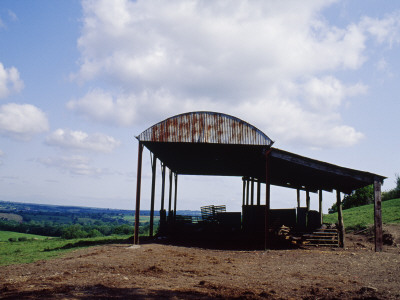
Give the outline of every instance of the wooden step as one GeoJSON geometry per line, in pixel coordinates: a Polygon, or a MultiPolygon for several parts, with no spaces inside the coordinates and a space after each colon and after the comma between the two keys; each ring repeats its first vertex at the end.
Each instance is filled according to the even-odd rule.
{"type": "Polygon", "coordinates": [[[303,235],[304,242],[303,243],[304,245],[315,246],[333,246],[337,247],[338,245],[338,231],[335,229],[321,229],[312,233],[306,234],[303,235]]]}

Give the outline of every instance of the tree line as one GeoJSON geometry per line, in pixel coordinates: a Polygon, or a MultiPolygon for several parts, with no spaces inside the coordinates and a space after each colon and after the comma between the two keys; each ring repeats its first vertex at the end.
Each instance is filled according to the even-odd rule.
{"type": "MultiPolygon", "coordinates": [[[[43,222],[33,221],[18,223],[20,222],[5,220],[0,220],[0,230],[4,230],[25,233],[54,237],[60,237],[68,239],[77,238],[91,237],[115,235],[123,235],[134,234],[134,226],[129,224],[109,223],[97,222],[97,224],[82,224],[78,223],[72,224],[63,224],[52,222],[43,222]]],[[[143,223],[140,228],[140,233],[148,232],[149,224],[143,223]]]]}
{"type": "MultiPolygon", "coordinates": [[[[370,185],[365,187],[358,189],[354,191],[350,194],[344,197],[342,201],[342,206],[344,210],[350,208],[374,203],[374,185],[370,185]]],[[[382,192],[382,201],[390,200],[393,199],[400,198],[400,175],[396,173],[396,180],[395,178],[396,185],[393,189],[386,191],[382,192]]],[[[337,212],[337,206],[335,202],[329,210],[329,213],[333,213],[337,212]]]]}

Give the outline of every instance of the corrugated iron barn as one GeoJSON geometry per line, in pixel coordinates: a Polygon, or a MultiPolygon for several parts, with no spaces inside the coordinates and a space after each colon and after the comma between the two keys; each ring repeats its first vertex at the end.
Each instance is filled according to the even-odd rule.
{"type": "Polygon", "coordinates": [[[178,175],[206,175],[235,176],[243,178],[243,209],[241,213],[227,213],[220,206],[203,208],[205,216],[219,215],[219,222],[227,222],[232,225],[239,221],[239,230],[246,232],[259,227],[263,227],[263,237],[267,246],[274,224],[296,226],[304,231],[313,223],[313,229],[322,225],[322,191],[336,191],[338,212],[338,245],[344,247],[344,229],[341,205],[341,193],[348,194],[359,188],[374,184],[375,190],[375,251],[382,251],[381,186],[385,177],[371,173],[347,168],[308,158],[272,147],[273,141],[264,133],[250,124],[235,117],[221,113],[209,112],[191,112],[171,117],[150,127],[137,136],[139,142],[134,244],[139,244],[139,227],[142,159],[143,146],[152,153],[152,185],[150,215],[150,235],[153,236],[156,165],[157,160],[161,160],[162,172],[162,189],[161,193],[160,230],[171,222],[176,221],[177,185],[178,175]],[[270,210],[270,188],[271,184],[297,190],[298,210],[270,210]],[[310,211],[310,192],[319,193],[319,211],[310,211]],[[170,169],[169,184],[168,212],[165,208],[165,180],[166,168],[170,169]],[[300,208],[299,191],[306,191],[306,208],[300,208]],[[175,179],[175,195],[172,209],[172,186],[175,179]],[[260,198],[260,188],[265,189],[265,199],[260,198]]]}

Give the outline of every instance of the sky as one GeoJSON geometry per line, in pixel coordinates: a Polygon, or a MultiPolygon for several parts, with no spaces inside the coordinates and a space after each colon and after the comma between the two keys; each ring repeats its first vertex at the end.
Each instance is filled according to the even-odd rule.
{"type": "MultiPolygon", "coordinates": [[[[135,205],[138,135],[153,124],[180,113],[195,111],[214,111],[233,115],[257,127],[275,141],[275,147],[319,160],[388,177],[384,182],[383,191],[395,187],[395,175],[400,173],[400,121],[399,117],[400,65],[400,3],[396,1],[360,0],[250,1],[152,1],[94,1],[58,0],[25,1],[1,0],[0,5],[0,200],[46,204],[133,209],[135,205]]],[[[229,211],[241,211],[242,180],[238,177],[178,176],[178,209],[198,210],[204,204],[226,205],[229,211]]],[[[288,208],[296,206],[296,190],[272,187],[271,208],[288,208]]],[[[149,209],[151,176],[150,153],[144,150],[141,209],[149,209]]],[[[160,165],[157,165],[156,210],[160,207],[160,165]]],[[[324,192],[324,212],[332,205],[336,194],[324,192]]],[[[311,193],[311,208],[316,209],[318,196],[311,193]]]]}

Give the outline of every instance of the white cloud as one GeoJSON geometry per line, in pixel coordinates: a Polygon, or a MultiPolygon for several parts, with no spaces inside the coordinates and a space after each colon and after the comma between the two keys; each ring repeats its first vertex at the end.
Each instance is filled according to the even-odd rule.
{"type": "Polygon", "coordinates": [[[278,98],[266,102],[260,101],[261,103],[257,105],[258,109],[263,111],[264,113],[260,115],[259,111],[254,109],[253,103],[248,102],[236,107],[232,114],[239,116],[247,116],[243,119],[253,120],[255,124],[264,124],[268,129],[267,133],[273,140],[280,139],[276,142],[292,143],[300,146],[318,148],[341,147],[347,147],[362,139],[364,135],[353,128],[345,125],[336,125],[340,119],[340,114],[323,114],[311,112],[306,110],[300,105],[289,100],[284,100],[278,98]]]}
{"type": "Polygon", "coordinates": [[[380,71],[386,71],[388,67],[388,65],[387,61],[383,58],[381,58],[376,64],[376,68],[380,71]]]}
{"type": "MultiPolygon", "coordinates": [[[[18,17],[17,16],[13,11],[9,10],[7,10],[7,14],[8,16],[7,21],[11,21],[14,22],[18,21],[18,17]]],[[[5,30],[7,27],[7,26],[5,22],[4,22],[2,18],[0,18],[0,29],[4,28],[5,30]]]]}
{"type": "Polygon", "coordinates": [[[38,108],[32,105],[28,104],[20,104],[11,103],[0,106],[0,134],[23,140],[29,140],[33,135],[47,131],[49,126],[47,118],[44,112],[43,112],[38,108]]]}
{"type": "Polygon", "coordinates": [[[366,17],[363,18],[360,24],[363,29],[376,38],[379,43],[387,43],[391,46],[400,43],[400,12],[396,12],[386,16],[385,18],[381,19],[366,17]]]}
{"type": "Polygon", "coordinates": [[[318,112],[333,111],[337,110],[341,105],[344,99],[348,97],[366,93],[367,87],[361,83],[354,85],[346,87],[337,79],[331,76],[327,76],[322,78],[318,78],[314,77],[309,80],[303,85],[304,91],[304,98],[307,104],[309,104],[310,108],[318,112]]]}
{"type": "Polygon", "coordinates": [[[19,92],[23,89],[24,85],[22,80],[20,79],[19,72],[15,67],[7,68],[5,68],[3,64],[0,62],[0,99],[5,98],[14,92],[19,92]]]}
{"type": "Polygon", "coordinates": [[[136,116],[135,105],[136,101],[135,97],[121,97],[115,100],[112,94],[99,89],[96,89],[88,92],[84,97],[79,100],[72,100],[67,103],[68,108],[88,116],[98,121],[104,122],[115,123],[121,125],[129,125],[136,116]]]}
{"type": "Polygon", "coordinates": [[[4,155],[4,153],[1,149],[0,152],[0,157],[4,155]]]}
{"type": "Polygon", "coordinates": [[[66,156],[40,159],[39,162],[48,167],[52,167],[71,174],[74,175],[80,175],[93,176],[100,175],[103,171],[99,168],[95,168],[91,166],[88,158],[83,156],[77,155],[72,156],[66,156]]]}
{"type": "Polygon", "coordinates": [[[177,101],[167,90],[144,91],[140,94],[130,93],[122,93],[115,95],[101,89],[96,89],[88,92],[85,96],[78,100],[72,100],[67,103],[67,108],[75,111],[96,121],[123,126],[127,126],[131,125],[135,122],[142,122],[152,120],[156,120],[163,114],[170,117],[170,113],[176,113],[177,109],[181,110],[186,108],[190,110],[192,107],[191,101],[177,101]]]}
{"type": "Polygon", "coordinates": [[[100,133],[96,133],[92,135],[88,135],[87,133],[80,131],[76,131],[60,129],[57,129],[46,138],[46,142],[48,145],[55,146],[62,148],[74,149],[81,150],[87,150],[97,152],[109,153],[113,151],[117,147],[120,145],[120,142],[114,138],[100,133]]]}
{"type": "Polygon", "coordinates": [[[120,0],[111,3],[107,1],[83,1],[84,14],[82,35],[77,42],[82,55],[80,69],[72,78],[82,83],[89,82],[95,86],[98,80],[111,86],[110,90],[94,88],[80,99],[71,100],[66,107],[97,121],[126,126],[144,122],[149,125],[171,115],[187,111],[200,110],[214,110],[233,114],[257,125],[271,137],[291,143],[298,142],[311,147],[349,146],[358,142],[364,135],[349,125],[344,124],[339,114],[349,96],[364,94],[368,88],[361,83],[343,83],[333,74],[337,71],[350,71],[360,68],[368,58],[365,52],[367,40],[372,36],[380,41],[395,40],[393,33],[398,29],[398,15],[393,15],[379,20],[364,18],[359,22],[340,28],[330,25],[322,16],[322,11],[334,1],[238,1],[234,2],[214,1],[134,1],[120,0]]]}
{"type": "Polygon", "coordinates": [[[8,15],[11,21],[18,21],[18,17],[17,16],[12,10],[8,10],[8,15]]]}

